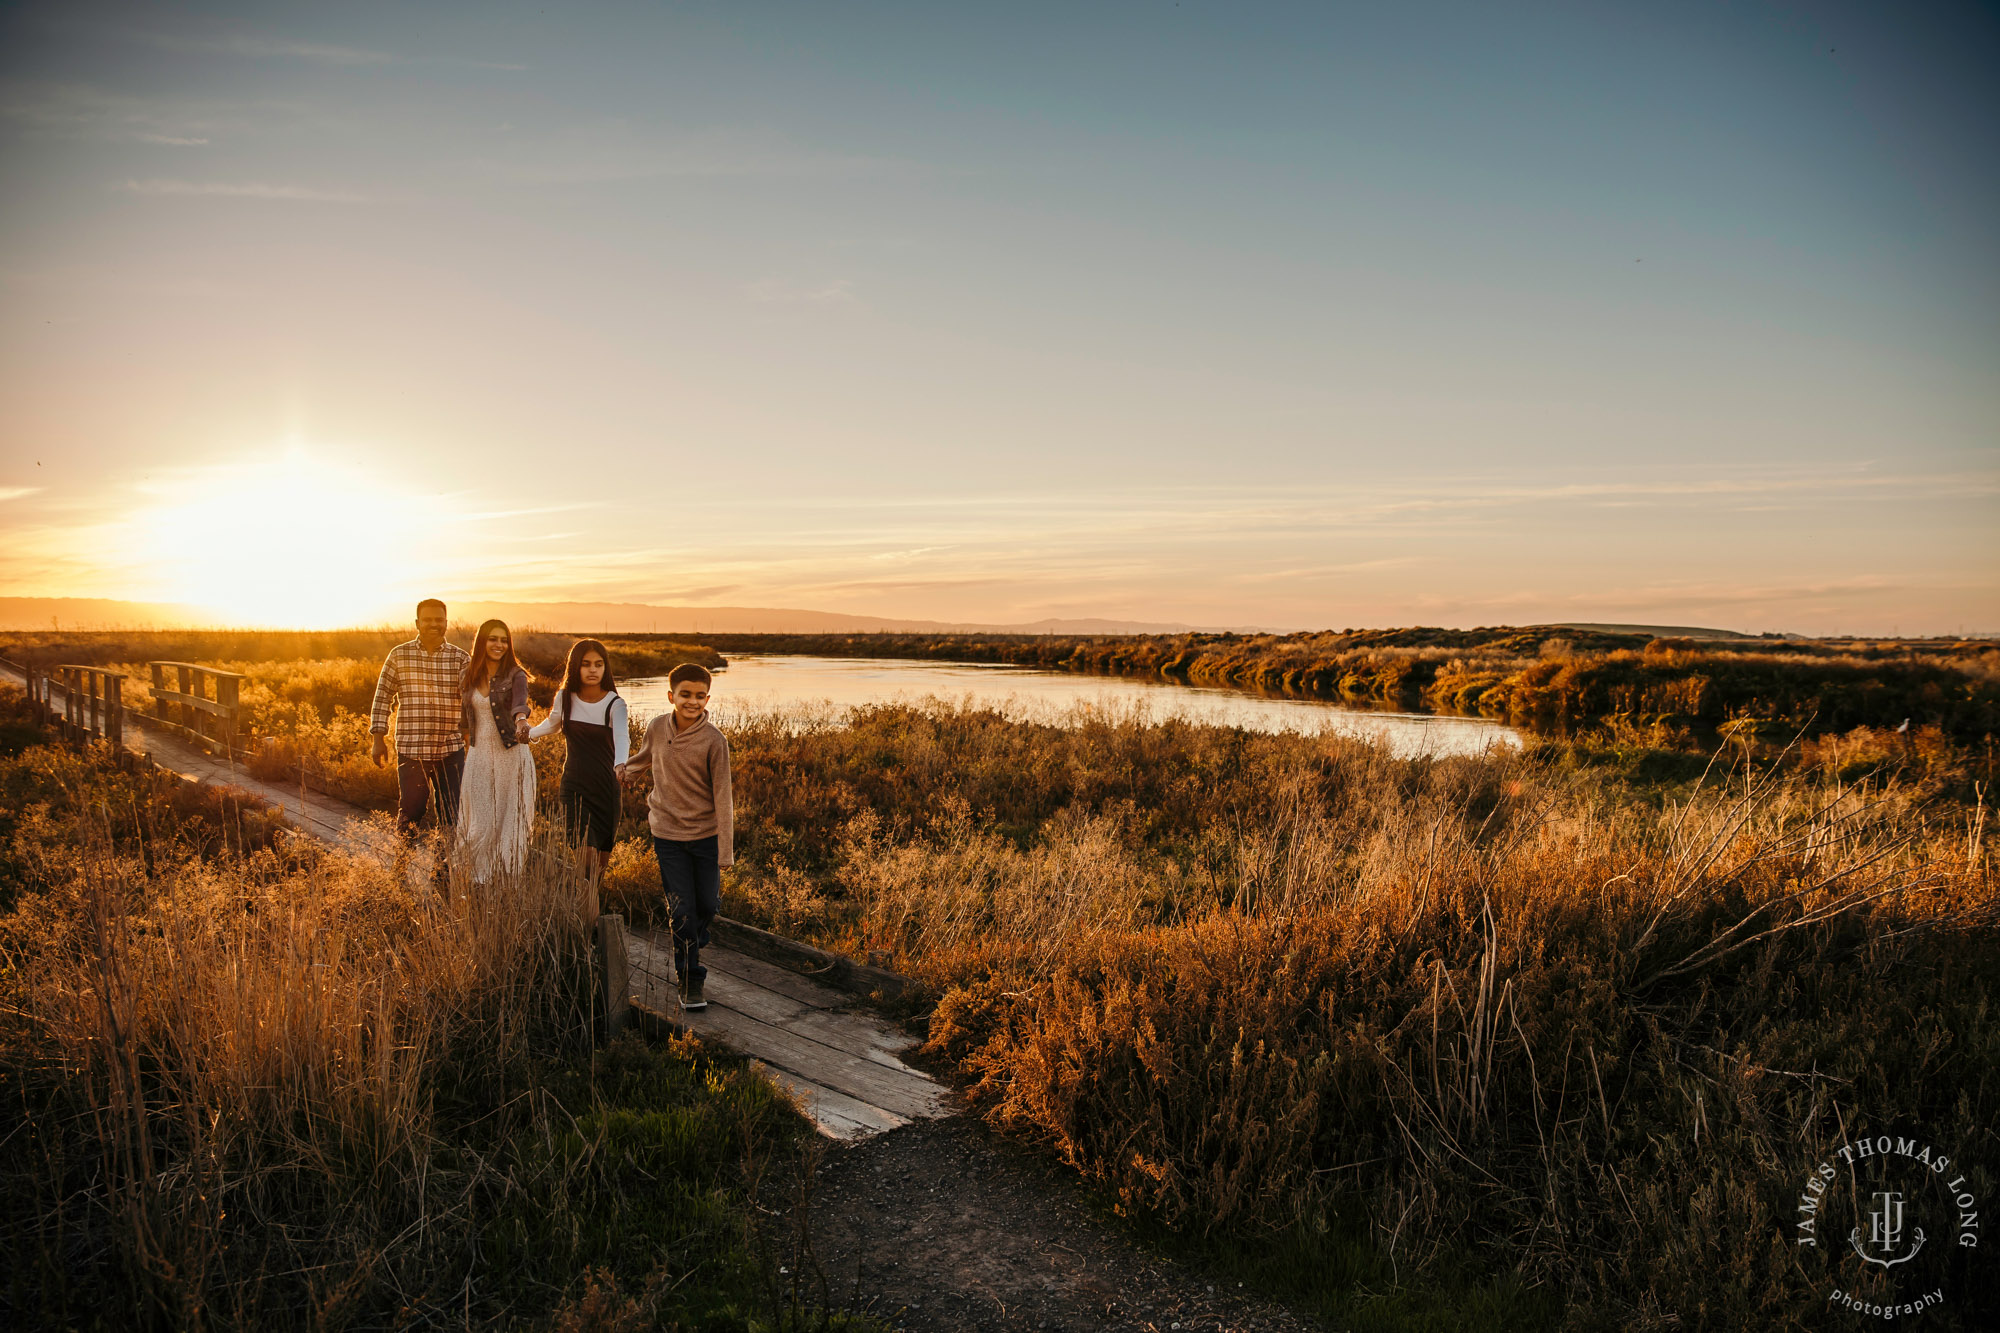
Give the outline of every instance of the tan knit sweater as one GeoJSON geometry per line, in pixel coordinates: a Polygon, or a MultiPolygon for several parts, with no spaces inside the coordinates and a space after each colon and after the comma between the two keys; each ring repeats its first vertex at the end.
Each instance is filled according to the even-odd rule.
{"type": "Polygon", "coordinates": [[[719,867],[733,865],[733,804],[727,739],[708,721],[706,713],[692,727],[676,732],[674,713],[670,711],[650,720],[640,744],[627,759],[627,771],[642,764],[651,765],[652,785],[648,798],[649,826],[654,837],[686,842],[715,835],[719,867]]]}

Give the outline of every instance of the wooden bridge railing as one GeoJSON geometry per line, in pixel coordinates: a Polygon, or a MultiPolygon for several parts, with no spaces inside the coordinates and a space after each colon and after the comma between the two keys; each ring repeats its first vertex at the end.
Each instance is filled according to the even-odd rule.
{"type": "Polygon", "coordinates": [[[108,740],[115,748],[122,747],[124,715],[122,687],[125,678],[122,673],[83,665],[61,665],[46,669],[7,663],[9,669],[23,676],[29,703],[36,709],[38,722],[55,724],[65,739],[81,744],[94,738],[108,740]]]}
{"type": "Polygon", "coordinates": [[[47,725],[51,719],[50,682],[46,673],[36,665],[19,663],[0,657],[0,669],[21,677],[24,683],[27,703],[34,711],[38,725],[47,725]]]}
{"type": "Polygon", "coordinates": [[[114,748],[122,748],[124,713],[122,695],[123,673],[83,665],[64,665],[54,668],[54,673],[61,678],[63,695],[61,722],[64,735],[72,741],[82,742],[94,737],[108,740],[114,748]]]}
{"type": "Polygon", "coordinates": [[[240,703],[242,675],[188,663],[155,660],[149,663],[153,704],[152,724],[162,726],[212,750],[235,756],[247,749],[247,730],[240,703]],[[174,688],[167,681],[168,672],[174,673],[174,688]]]}

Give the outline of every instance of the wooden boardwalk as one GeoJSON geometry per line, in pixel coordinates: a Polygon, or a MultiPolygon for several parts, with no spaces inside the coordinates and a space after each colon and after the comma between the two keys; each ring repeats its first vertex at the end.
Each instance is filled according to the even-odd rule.
{"type": "Polygon", "coordinates": [[[705,948],[700,956],[709,973],[704,985],[705,1011],[679,1011],[673,986],[671,944],[664,932],[627,930],[627,947],[634,1001],[653,1013],[672,1014],[684,1029],[755,1057],[778,1082],[795,1092],[822,1131],[835,1138],[852,1139],[951,1113],[943,1085],[898,1058],[917,1043],[878,1016],[856,1008],[856,997],[771,962],[720,946],[705,948]]]}
{"type": "MultiPolygon", "coordinates": [[[[945,1087],[897,1057],[916,1041],[861,1005],[856,996],[769,961],[718,944],[703,950],[709,1008],[694,1012],[680,1011],[672,980],[671,947],[656,933],[627,929],[625,939],[631,1001],[654,1019],[739,1051],[797,1097],[823,1133],[837,1139],[856,1139],[919,1120],[952,1113],[945,1087]]],[[[127,714],[126,747],[147,754],[159,766],[197,781],[238,787],[282,809],[295,828],[331,844],[385,858],[394,856],[395,840],[369,812],[324,794],[255,778],[240,765],[177,739],[136,714],[127,714]]],[[[21,684],[21,677],[0,667],[0,677],[21,684]]]]}

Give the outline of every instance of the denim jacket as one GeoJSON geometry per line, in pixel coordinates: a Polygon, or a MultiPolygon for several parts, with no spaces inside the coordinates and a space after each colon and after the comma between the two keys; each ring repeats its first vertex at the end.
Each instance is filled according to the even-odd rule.
{"type": "MultiPolygon", "coordinates": [[[[530,710],[527,673],[518,667],[511,677],[504,681],[491,679],[487,684],[488,702],[503,748],[510,748],[518,743],[515,733],[514,718],[527,716],[530,710]]],[[[474,705],[471,690],[464,694],[462,718],[468,737],[476,735],[473,710],[474,705]]]]}

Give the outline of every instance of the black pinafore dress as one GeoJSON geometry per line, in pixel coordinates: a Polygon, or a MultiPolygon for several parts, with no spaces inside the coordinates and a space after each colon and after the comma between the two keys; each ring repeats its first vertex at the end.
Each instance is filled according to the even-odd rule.
{"type": "Polygon", "coordinates": [[[606,695],[604,723],[581,722],[572,717],[574,701],[565,697],[563,731],[566,742],[566,757],[559,790],[570,840],[607,852],[612,849],[622,796],[615,774],[613,729],[608,723],[612,713],[606,695]]]}

